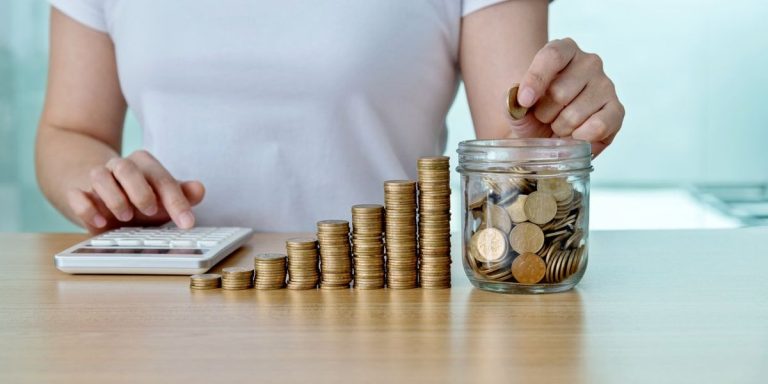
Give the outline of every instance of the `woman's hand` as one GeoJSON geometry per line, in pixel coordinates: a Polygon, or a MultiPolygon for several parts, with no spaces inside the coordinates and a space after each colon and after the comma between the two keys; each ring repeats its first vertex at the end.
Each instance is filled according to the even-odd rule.
{"type": "Polygon", "coordinates": [[[149,152],[141,150],[133,153],[126,158],[114,157],[104,165],[90,170],[90,189],[73,189],[68,192],[67,197],[68,204],[77,217],[90,232],[96,233],[124,225],[142,226],[159,225],[171,220],[180,228],[190,228],[194,226],[195,219],[190,207],[198,204],[203,199],[205,191],[202,183],[195,181],[179,182],[149,152]]]}
{"type": "Polygon", "coordinates": [[[622,125],[625,114],[624,107],[618,99],[613,83],[604,72],[602,60],[597,54],[583,52],[571,38],[550,41],[536,54],[528,70],[522,79],[518,93],[518,101],[521,106],[533,108],[525,118],[512,123],[512,135],[516,137],[570,137],[591,141],[593,154],[597,155],[610,145],[622,125]]]}

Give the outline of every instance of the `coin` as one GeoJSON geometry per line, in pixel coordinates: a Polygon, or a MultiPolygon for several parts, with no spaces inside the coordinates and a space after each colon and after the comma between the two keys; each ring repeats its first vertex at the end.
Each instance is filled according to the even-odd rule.
{"type": "Polygon", "coordinates": [[[190,288],[196,290],[200,290],[213,289],[220,288],[222,280],[221,275],[217,274],[197,274],[190,276],[190,288]]]}
{"type": "Polygon", "coordinates": [[[359,204],[352,207],[352,247],[354,272],[353,279],[355,289],[379,289],[385,287],[385,267],[384,226],[384,219],[385,215],[384,206],[376,204],[359,204]]]}
{"type": "Polygon", "coordinates": [[[228,267],[223,269],[222,270],[222,288],[228,290],[235,290],[248,289],[253,287],[254,268],[238,267],[228,267]]]}
{"type": "Polygon", "coordinates": [[[420,253],[418,276],[419,282],[422,288],[433,289],[446,288],[450,286],[450,193],[450,177],[449,158],[444,156],[420,158],[417,163],[418,179],[418,241],[420,253]]]}
{"type": "Polygon", "coordinates": [[[570,201],[573,196],[574,192],[573,188],[569,182],[564,178],[556,178],[538,179],[537,186],[537,190],[540,191],[550,193],[558,202],[563,201],[570,201]]]}
{"type": "Polygon", "coordinates": [[[505,257],[507,253],[507,244],[506,235],[501,231],[495,228],[487,228],[477,232],[473,238],[473,243],[477,251],[475,254],[479,261],[484,263],[498,261],[505,257]]]}
{"type": "Polygon", "coordinates": [[[255,255],[254,262],[255,277],[254,284],[257,289],[279,289],[284,287],[286,278],[287,257],[285,254],[273,253],[263,253],[255,255]]]}
{"type": "Polygon", "coordinates": [[[512,222],[510,216],[506,210],[502,207],[494,204],[487,204],[485,210],[483,214],[483,220],[486,224],[486,226],[491,227],[498,229],[506,234],[511,230],[512,226],[512,222]]]}
{"type": "Polygon", "coordinates": [[[322,220],[317,223],[317,236],[319,248],[320,264],[320,287],[325,289],[336,288],[348,288],[352,280],[352,265],[351,250],[349,232],[349,222],[345,220],[322,220]]]}
{"type": "Polygon", "coordinates": [[[509,242],[513,250],[519,253],[537,253],[542,247],[545,240],[545,236],[541,228],[534,224],[527,222],[516,225],[509,234],[509,242]]]}
{"type": "Polygon", "coordinates": [[[528,113],[528,108],[524,107],[519,104],[517,96],[519,88],[519,84],[515,83],[509,90],[507,94],[506,101],[509,115],[515,120],[522,119],[528,113]]]}
{"type": "Polygon", "coordinates": [[[547,192],[536,191],[529,194],[524,204],[524,211],[530,222],[537,224],[545,224],[552,220],[557,212],[557,204],[555,198],[547,192]]]}
{"type": "Polygon", "coordinates": [[[513,260],[511,268],[514,277],[520,284],[535,284],[540,282],[544,278],[546,271],[546,265],[542,259],[536,253],[522,253],[513,260]]]}
{"type": "Polygon", "coordinates": [[[521,223],[529,220],[525,213],[524,206],[528,196],[520,193],[512,203],[506,206],[506,210],[513,223],[521,223]]]}

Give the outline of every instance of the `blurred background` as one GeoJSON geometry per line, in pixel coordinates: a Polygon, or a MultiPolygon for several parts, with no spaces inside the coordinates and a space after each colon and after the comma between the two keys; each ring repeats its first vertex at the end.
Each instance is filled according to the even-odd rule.
{"type": "MultiPolygon", "coordinates": [[[[768,193],[765,186],[768,179],[768,130],[763,119],[766,113],[763,87],[768,86],[768,27],[768,2],[744,0],[721,1],[707,0],[560,0],[551,4],[550,38],[572,37],[587,51],[598,52],[604,59],[607,73],[614,79],[627,112],[624,128],[613,145],[594,162],[591,225],[593,229],[708,228],[768,224],[768,193]]],[[[0,231],[73,231],[80,230],[60,216],[42,196],[35,182],[33,154],[34,136],[44,96],[46,74],[49,6],[44,0],[0,0],[0,231]]],[[[462,89],[449,115],[449,142],[445,153],[454,157],[458,141],[474,138],[468,109],[462,89]]],[[[140,146],[139,128],[130,113],[126,123],[124,148],[129,153],[140,146]]]]}

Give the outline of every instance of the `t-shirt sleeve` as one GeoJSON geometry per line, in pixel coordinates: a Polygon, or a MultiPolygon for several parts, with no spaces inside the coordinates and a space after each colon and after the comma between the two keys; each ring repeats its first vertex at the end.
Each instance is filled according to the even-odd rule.
{"type": "Polygon", "coordinates": [[[107,24],[105,16],[104,6],[105,0],[49,0],[51,5],[63,13],[86,26],[102,32],[107,32],[107,24]]]}
{"type": "Polygon", "coordinates": [[[507,0],[462,0],[462,16],[466,16],[474,12],[486,7],[506,1],[507,0]]]}

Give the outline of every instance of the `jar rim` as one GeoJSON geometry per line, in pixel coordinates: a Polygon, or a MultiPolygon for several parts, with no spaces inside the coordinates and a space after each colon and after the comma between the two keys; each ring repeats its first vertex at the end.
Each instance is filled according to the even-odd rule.
{"type": "Polygon", "coordinates": [[[483,147],[506,148],[550,148],[555,147],[560,148],[569,147],[577,149],[586,149],[591,151],[591,144],[587,141],[569,138],[506,138],[504,139],[478,139],[462,141],[459,145],[461,147],[483,147]]]}
{"type": "Polygon", "coordinates": [[[568,171],[585,170],[591,170],[591,144],[587,141],[568,138],[522,138],[516,139],[469,140],[461,142],[457,151],[459,155],[459,170],[481,168],[486,170],[494,165],[512,167],[517,165],[540,166],[555,166],[559,169],[568,171]]]}

